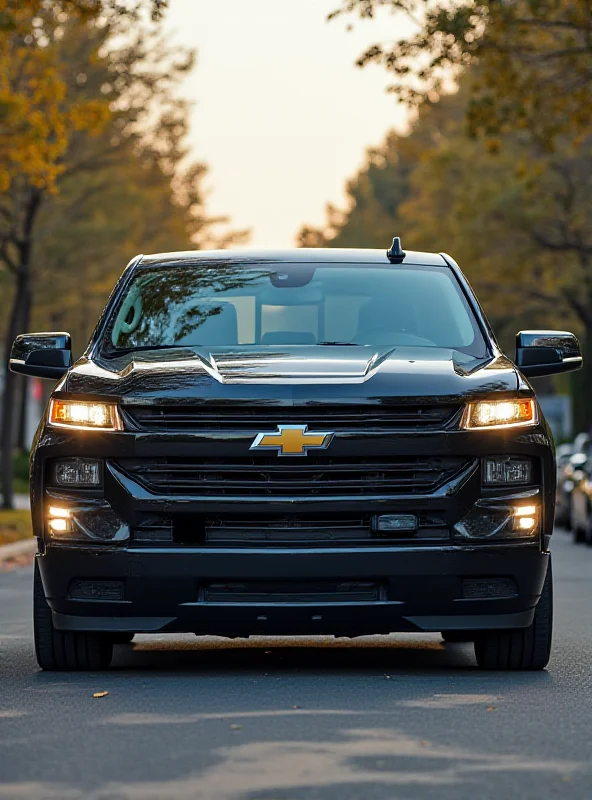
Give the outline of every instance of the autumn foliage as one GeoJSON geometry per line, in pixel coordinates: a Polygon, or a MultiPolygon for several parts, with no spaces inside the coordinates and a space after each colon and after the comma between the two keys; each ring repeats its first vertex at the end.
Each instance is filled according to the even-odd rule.
{"type": "MultiPolygon", "coordinates": [[[[71,329],[76,353],[81,353],[108,292],[128,260],[138,252],[222,246],[245,236],[229,229],[224,218],[212,218],[205,209],[203,183],[208,169],[189,158],[185,142],[188,126],[188,104],[176,96],[178,83],[193,65],[193,53],[171,48],[156,24],[166,3],[155,0],[53,0],[0,0],[0,312],[5,322],[4,350],[7,354],[16,334],[34,328],[71,329]]],[[[4,506],[11,506],[11,454],[22,429],[22,380],[5,368],[0,443],[4,506]]]]}

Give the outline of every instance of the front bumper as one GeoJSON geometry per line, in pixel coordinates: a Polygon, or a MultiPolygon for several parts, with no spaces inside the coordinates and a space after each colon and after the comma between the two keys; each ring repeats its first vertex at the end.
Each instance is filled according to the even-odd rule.
{"type": "Polygon", "coordinates": [[[470,464],[464,473],[432,494],[287,496],[170,494],[160,495],[146,489],[117,466],[123,460],[174,456],[208,460],[214,445],[221,458],[243,457],[252,439],[250,433],[209,435],[116,433],[84,435],[41,428],[33,463],[32,500],[34,529],[43,543],[37,561],[57,629],[138,632],[178,631],[235,636],[258,634],[331,634],[348,636],[392,632],[522,628],[530,625],[548,567],[547,544],[552,531],[555,475],[552,448],[545,425],[530,429],[474,432],[457,431],[416,433],[354,432],[334,438],[334,457],[352,459],[373,457],[434,456],[462,456],[470,464]],[[442,521],[441,540],[415,542],[368,540],[356,543],[262,545],[243,542],[240,546],[171,542],[157,546],[134,541],[133,530],[148,515],[194,519],[206,515],[239,515],[246,520],[267,516],[326,518],[391,513],[437,514],[442,521]],[[105,458],[104,498],[133,531],[129,546],[51,544],[44,536],[46,460],[74,456],[105,458]],[[483,490],[479,466],[482,456],[500,455],[529,455],[538,466],[541,518],[541,538],[531,543],[456,543],[449,537],[453,526],[482,497],[503,499],[511,490],[483,490]],[[302,588],[311,582],[331,584],[367,582],[376,587],[377,597],[368,601],[333,601],[329,591],[323,600],[309,600],[302,588]],[[73,599],[73,581],[118,581],[122,586],[121,600],[73,599]],[[470,579],[505,579],[516,589],[501,596],[467,596],[463,584],[470,579]],[[213,583],[234,583],[257,589],[258,601],[250,601],[247,590],[239,602],[213,600],[206,590],[213,583]],[[269,590],[267,601],[261,601],[261,595],[270,585],[296,587],[292,601],[269,590]]]}
{"type": "Polygon", "coordinates": [[[536,544],[470,548],[454,546],[435,548],[388,547],[290,550],[243,548],[151,550],[147,549],[105,550],[49,546],[37,557],[48,602],[52,610],[55,627],[65,630],[156,632],[189,632],[233,636],[261,634],[331,634],[348,636],[407,631],[474,630],[493,628],[520,628],[530,625],[541,592],[549,558],[536,544]],[[382,586],[380,599],[369,602],[313,602],[277,602],[271,593],[269,602],[209,602],[202,589],[216,581],[256,583],[309,581],[371,581],[382,586]],[[117,580],[123,582],[123,600],[77,600],[68,598],[73,580],[117,580]],[[463,581],[467,578],[508,578],[515,583],[516,593],[508,597],[463,598],[463,581]]]}

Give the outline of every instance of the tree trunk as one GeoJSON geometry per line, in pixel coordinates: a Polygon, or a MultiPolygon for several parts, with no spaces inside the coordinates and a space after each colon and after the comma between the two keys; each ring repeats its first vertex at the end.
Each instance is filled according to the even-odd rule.
{"type": "MultiPolygon", "coordinates": [[[[24,375],[20,377],[21,390],[19,400],[19,415],[16,442],[16,447],[21,453],[28,450],[27,433],[27,427],[28,399],[30,384],[30,379],[24,375]]],[[[29,331],[30,327],[30,321],[31,299],[30,291],[28,291],[22,317],[21,327],[23,332],[29,331]]]]}
{"type": "Polygon", "coordinates": [[[14,338],[23,330],[29,311],[29,299],[31,295],[30,276],[30,266],[33,238],[33,231],[42,196],[41,191],[31,187],[26,194],[26,199],[23,203],[22,230],[16,246],[18,251],[18,262],[16,266],[16,289],[5,339],[4,379],[4,389],[0,430],[0,475],[3,493],[3,509],[10,509],[14,508],[13,485],[13,446],[15,439],[15,427],[16,421],[15,408],[17,392],[17,376],[8,367],[9,356],[14,338]]]}
{"type": "Polygon", "coordinates": [[[16,291],[5,339],[4,380],[4,388],[2,408],[2,421],[0,429],[1,477],[3,493],[3,509],[10,509],[14,508],[13,487],[13,453],[16,399],[17,391],[17,375],[9,370],[8,361],[13,341],[21,330],[22,321],[27,301],[29,277],[28,269],[22,270],[18,272],[16,291]]]}

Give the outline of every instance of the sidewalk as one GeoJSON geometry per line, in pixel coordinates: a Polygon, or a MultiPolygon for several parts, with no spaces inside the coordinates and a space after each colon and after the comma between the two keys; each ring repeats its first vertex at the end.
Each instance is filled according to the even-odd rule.
{"type": "MultiPolygon", "coordinates": [[[[14,494],[14,501],[15,509],[25,510],[30,508],[30,499],[28,494],[14,494]]],[[[0,503],[3,497],[0,494],[0,503]]]]}

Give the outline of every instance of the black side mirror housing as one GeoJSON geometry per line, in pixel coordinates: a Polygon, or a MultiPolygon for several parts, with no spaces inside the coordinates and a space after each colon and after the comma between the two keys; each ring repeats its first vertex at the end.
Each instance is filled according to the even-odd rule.
{"type": "Polygon", "coordinates": [[[72,363],[70,334],[62,332],[41,333],[21,334],[15,339],[10,356],[9,366],[12,371],[29,376],[58,380],[66,374],[72,363]]]}
{"type": "Polygon", "coordinates": [[[562,331],[532,331],[519,331],[516,340],[516,354],[515,363],[525,377],[539,377],[581,369],[583,362],[580,345],[575,335],[571,333],[562,331]]]}

